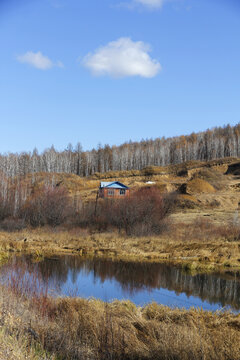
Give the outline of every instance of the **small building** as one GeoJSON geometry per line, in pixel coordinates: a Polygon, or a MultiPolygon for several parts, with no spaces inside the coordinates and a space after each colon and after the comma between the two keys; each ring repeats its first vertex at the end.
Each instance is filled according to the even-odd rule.
{"type": "Polygon", "coordinates": [[[128,187],[120,182],[116,181],[112,182],[102,182],[100,183],[99,192],[99,197],[102,198],[123,198],[127,196],[129,196],[130,190],[128,187]]]}

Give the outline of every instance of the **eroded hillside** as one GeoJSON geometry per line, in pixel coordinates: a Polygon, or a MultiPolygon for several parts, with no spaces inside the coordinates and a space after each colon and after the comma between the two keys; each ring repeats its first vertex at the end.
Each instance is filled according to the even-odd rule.
{"type": "MultiPolygon", "coordinates": [[[[240,159],[234,158],[226,158],[207,162],[193,161],[180,164],[163,167],[148,167],[140,171],[130,171],[108,172],[103,174],[97,173],[90,177],[83,178],[73,174],[57,173],[40,173],[30,174],[24,177],[20,181],[20,188],[25,189],[26,197],[45,185],[49,185],[65,187],[74,201],[80,204],[95,200],[100,182],[101,181],[114,181],[118,180],[129,186],[132,192],[137,190],[142,187],[148,187],[153,186],[158,188],[160,193],[172,193],[176,197],[174,213],[170,216],[174,222],[190,223],[199,218],[211,218],[212,221],[220,224],[223,222],[238,222],[238,211],[240,200],[240,159]]],[[[15,181],[12,186],[17,186],[15,181]]]]}

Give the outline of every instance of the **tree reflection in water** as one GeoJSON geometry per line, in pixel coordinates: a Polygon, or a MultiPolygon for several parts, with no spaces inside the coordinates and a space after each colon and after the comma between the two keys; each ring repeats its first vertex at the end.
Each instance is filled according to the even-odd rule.
{"type": "Polygon", "coordinates": [[[73,256],[63,256],[55,258],[47,258],[42,261],[34,264],[31,257],[15,257],[9,264],[4,267],[8,273],[13,266],[18,267],[25,266],[28,272],[40,272],[41,276],[46,282],[48,279],[51,284],[58,284],[60,289],[64,283],[70,282],[73,286],[79,286],[79,275],[88,277],[94,282],[99,281],[103,284],[105,281],[110,280],[119,284],[126,297],[131,297],[135,294],[145,290],[151,291],[155,289],[165,289],[173,291],[178,294],[184,293],[188,296],[195,296],[202,300],[211,303],[218,303],[222,306],[230,306],[236,310],[240,310],[240,274],[236,273],[220,274],[221,273],[192,275],[185,272],[181,269],[168,264],[150,263],[137,263],[121,261],[113,261],[109,259],[85,259],[81,257],[73,256]]]}

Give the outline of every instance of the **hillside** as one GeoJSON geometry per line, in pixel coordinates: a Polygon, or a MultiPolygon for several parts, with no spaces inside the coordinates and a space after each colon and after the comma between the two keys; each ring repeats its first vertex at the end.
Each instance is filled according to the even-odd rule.
{"type": "Polygon", "coordinates": [[[28,195],[43,185],[51,185],[65,187],[73,199],[83,203],[95,200],[100,181],[114,181],[118,180],[130,187],[132,192],[142,187],[156,186],[160,193],[172,193],[177,194],[175,211],[171,216],[173,221],[192,222],[195,218],[210,217],[215,222],[219,223],[232,220],[236,217],[236,213],[240,199],[240,180],[238,175],[235,175],[238,162],[240,159],[234,158],[226,158],[207,162],[193,161],[180,164],[163,167],[148,167],[140,171],[127,171],[109,172],[101,174],[97,173],[92,176],[83,178],[73,174],[55,173],[37,173],[33,175],[29,174],[21,178],[20,187],[27,190],[28,195]]]}
{"type": "Polygon", "coordinates": [[[190,162],[172,166],[147,168],[137,172],[123,172],[99,174],[83,178],[73,174],[41,173],[26,176],[16,180],[10,185],[15,188],[13,193],[31,197],[43,186],[53,185],[53,189],[58,188],[66,189],[74,205],[79,205],[79,214],[72,223],[63,223],[58,228],[46,226],[33,228],[21,225],[21,219],[3,221],[0,233],[0,248],[4,251],[23,251],[34,254],[74,253],[84,255],[112,256],[117,258],[140,261],[142,259],[153,261],[170,261],[199,269],[214,269],[220,267],[239,267],[239,227],[240,179],[238,173],[240,166],[240,159],[234,158],[228,158],[207,162],[190,162]],[[99,228],[92,224],[95,219],[90,217],[90,223],[81,222],[84,213],[83,209],[89,207],[91,201],[95,202],[97,191],[101,180],[111,181],[118,180],[129,186],[133,193],[144,187],[155,187],[154,191],[172,198],[174,202],[174,206],[170,215],[167,219],[167,226],[158,235],[128,236],[122,228],[121,232],[116,228],[99,228]]]}

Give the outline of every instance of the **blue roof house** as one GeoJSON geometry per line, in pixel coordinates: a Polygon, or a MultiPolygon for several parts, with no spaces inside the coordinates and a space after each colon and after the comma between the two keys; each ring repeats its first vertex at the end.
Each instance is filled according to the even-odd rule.
{"type": "Polygon", "coordinates": [[[129,187],[118,181],[113,181],[115,182],[102,182],[100,183],[99,192],[99,197],[104,198],[122,198],[130,195],[130,191],[129,187]]]}

